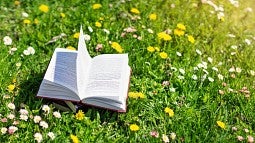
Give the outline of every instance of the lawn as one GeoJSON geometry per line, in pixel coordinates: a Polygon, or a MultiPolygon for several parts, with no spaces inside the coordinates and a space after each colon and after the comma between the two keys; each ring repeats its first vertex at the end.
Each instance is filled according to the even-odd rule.
{"type": "Polygon", "coordinates": [[[0,56],[0,113],[0,142],[101,142],[232,142],[254,142],[255,132],[255,98],[254,94],[255,84],[255,67],[254,63],[255,53],[255,30],[254,1],[236,0],[147,0],[93,1],[75,0],[67,1],[63,0],[53,1],[31,0],[9,1],[1,1],[0,8],[0,47],[1,51],[0,56]],[[77,49],[79,33],[81,25],[85,34],[86,44],[91,57],[102,54],[109,54],[128,53],[130,66],[132,70],[126,113],[119,113],[93,107],[86,107],[76,113],[60,111],[52,105],[52,101],[35,98],[55,48],[77,49]],[[113,45],[118,45],[118,49],[113,45]]]}

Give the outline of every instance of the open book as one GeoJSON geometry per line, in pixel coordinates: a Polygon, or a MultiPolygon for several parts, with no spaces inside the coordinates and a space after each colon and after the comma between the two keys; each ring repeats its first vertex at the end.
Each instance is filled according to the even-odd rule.
{"type": "Polygon", "coordinates": [[[96,56],[91,58],[87,50],[82,29],[81,27],[78,45],[78,51],[71,50],[62,48],[56,48],[49,64],[43,80],[41,84],[38,92],[37,97],[48,98],[67,101],[79,102],[85,104],[103,108],[120,112],[126,112],[126,103],[129,85],[130,77],[130,73],[131,69],[128,65],[128,54],[104,54],[96,56]]]}

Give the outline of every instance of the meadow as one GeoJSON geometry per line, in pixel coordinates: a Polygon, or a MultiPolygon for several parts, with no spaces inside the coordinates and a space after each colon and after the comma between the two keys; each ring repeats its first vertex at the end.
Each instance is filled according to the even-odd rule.
{"type": "Polygon", "coordinates": [[[71,142],[75,143],[82,142],[222,142],[254,142],[255,132],[255,98],[254,94],[255,84],[255,66],[254,62],[255,54],[255,30],[254,1],[250,0],[148,0],[92,1],[76,0],[40,1],[26,0],[8,1],[1,0],[0,5],[0,99],[0,129],[1,127],[0,142],[71,142]],[[55,48],[77,49],[80,26],[82,25],[89,53],[93,56],[109,53],[128,53],[130,66],[132,70],[126,113],[120,113],[92,107],[88,107],[75,113],[59,111],[48,101],[35,97],[55,48]]]}

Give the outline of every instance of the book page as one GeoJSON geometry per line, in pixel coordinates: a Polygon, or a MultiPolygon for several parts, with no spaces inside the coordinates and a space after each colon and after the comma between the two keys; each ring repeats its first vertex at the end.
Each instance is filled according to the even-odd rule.
{"type": "Polygon", "coordinates": [[[81,26],[80,32],[78,45],[78,49],[77,66],[78,70],[77,71],[77,82],[79,95],[84,95],[84,87],[86,83],[88,75],[88,73],[90,65],[92,59],[89,54],[87,49],[86,46],[83,33],[82,27],[81,26]]]}
{"type": "Polygon", "coordinates": [[[76,67],[77,52],[73,52],[69,51],[70,52],[57,52],[56,55],[56,59],[54,75],[54,82],[61,85],[66,87],[71,90],[77,94],[78,94],[77,81],[77,65],[76,67]]]}
{"type": "Polygon", "coordinates": [[[105,55],[100,55],[93,58],[89,72],[88,81],[85,87],[85,94],[82,98],[96,97],[100,97],[107,98],[121,102],[123,97],[122,93],[123,79],[124,76],[127,71],[126,70],[128,63],[128,55],[126,54],[103,54],[105,55]]]}

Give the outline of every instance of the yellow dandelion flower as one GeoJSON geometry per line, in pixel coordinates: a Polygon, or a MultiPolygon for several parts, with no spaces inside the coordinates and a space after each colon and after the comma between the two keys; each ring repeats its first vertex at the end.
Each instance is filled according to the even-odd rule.
{"type": "Polygon", "coordinates": [[[79,38],[80,33],[78,32],[74,34],[73,37],[77,39],[79,38]]]}
{"type": "Polygon", "coordinates": [[[142,99],[146,97],[145,96],[143,93],[139,92],[138,91],[137,96],[142,99]]]}
{"type": "Polygon", "coordinates": [[[73,143],[79,143],[79,141],[78,137],[72,134],[71,133],[70,137],[73,143]]]}
{"type": "Polygon", "coordinates": [[[38,19],[34,19],[34,24],[38,25],[37,24],[39,23],[39,20],[38,19]]]}
{"type": "Polygon", "coordinates": [[[45,13],[47,13],[49,11],[49,7],[46,5],[43,4],[39,6],[39,10],[45,13]]]}
{"type": "Polygon", "coordinates": [[[163,39],[164,41],[168,41],[172,40],[172,37],[168,34],[165,33],[165,32],[161,32],[157,34],[157,35],[159,39],[163,39]]]}
{"type": "Polygon", "coordinates": [[[139,130],[139,126],[135,124],[131,124],[130,126],[130,130],[133,131],[138,131],[139,130]]]}
{"type": "Polygon", "coordinates": [[[95,9],[99,9],[103,6],[100,4],[93,4],[92,8],[95,9]]]}
{"type": "Polygon", "coordinates": [[[172,117],[174,116],[174,111],[168,107],[167,106],[164,110],[166,114],[167,112],[171,118],[172,117]]]}
{"type": "Polygon", "coordinates": [[[99,20],[102,21],[105,19],[102,17],[100,17],[99,20]]]}
{"type": "Polygon", "coordinates": [[[23,22],[25,24],[31,24],[31,21],[27,19],[24,19],[23,22]]]}
{"type": "Polygon", "coordinates": [[[186,33],[182,30],[178,29],[174,29],[174,35],[181,36],[182,36],[186,33]]]}
{"type": "Polygon", "coordinates": [[[11,92],[15,89],[15,85],[14,84],[10,84],[8,87],[8,91],[11,92]]]}
{"type": "Polygon", "coordinates": [[[164,52],[160,52],[159,54],[162,59],[166,59],[168,56],[168,54],[164,52]]]}
{"type": "Polygon", "coordinates": [[[71,46],[67,46],[69,47],[67,47],[65,48],[71,50],[75,50],[77,49],[71,46]]]}
{"type": "Polygon", "coordinates": [[[148,48],[147,46],[147,51],[152,52],[156,51],[155,50],[155,48],[151,46],[149,46],[148,48]]]}
{"type": "Polygon", "coordinates": [[[77,120],[83,120],[85,116],[85,115],[82,110],[79,110],[78,113],[77,112],[75,116],[77,120]]]}
{"type": "Polygon", "coordinates": [[[195,41],[194,37],[190,35],[188,35],[188,41],[192,43],[192,45],[195,41]]]}
{"type": "Polygon", "coordinates": [[[225,123],[221,121],[217,121],[217,124],[220,128],[225,129],[226,129],[226,127],[225,123]]]}
{"type": "Polygon", "coordinates": [[[14,4],[16,5],[20,5],[20,1],[15,1],[14,4]]]}
{"type": "Polygon", "coordinates": [[[95,26],[100,28],[101,26],[102,28],[102,24],[99,22],[95,22],[95,26]]]}
{"type": "Polygon", "coordinates": [[[63,19],[66,15],[64,13],[60,13],[60,15],[63,19]]]}
{"type": "Polygon", "coordinates": [[[138,98],[136,93],[134,92],[129,92],[128,95],[130,98],[138,98]]]}
{"type": "Polygon", "coordinates": [[[140,11],[136,8],[131,8],[130,12],[136,14],[140,14],[140,11]]]}
{"type": "Polygon", "coordinates": [[[150,20],[156,20],[157,19],[157,15],[154,13],[152,14],[150,14],[149,17],[150,20]]]}
{"type": "Polygon", "coordinates": [[[158,47],[154,47],[157,52],[161,51],[160,50],[160,48],[158,47]]]}
{"type": "Polygon", "coordinates": [[[178,29],[185,31],[186,29],[186,28],[182,23],[178,23],[177,26],[178,29]]]}
{"type": "Polygon", "coordinates": [[[120,45],[116,42],[112,42],[111,45],[111,47],[117,51],[117,52],[122,53],[123,52],[123,48],[120,46],[122,45],[120,45]]]}

